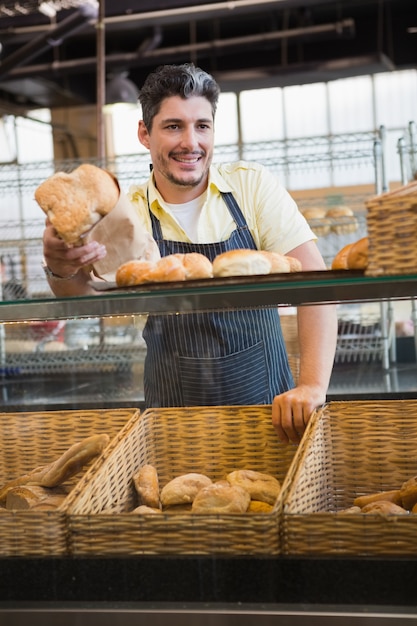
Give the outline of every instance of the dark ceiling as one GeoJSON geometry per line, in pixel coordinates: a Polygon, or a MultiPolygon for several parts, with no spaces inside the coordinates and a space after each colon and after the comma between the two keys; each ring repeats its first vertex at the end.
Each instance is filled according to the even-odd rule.
{"type": "Polygon", "coordinates": [[[15,113],[41,107],[56,107],[92,104],[97,101],[97,76],[98,58],[106,73],[128,70],[130,79],[140,87],[147,73],[159,64],[192,61],[212,73],[220,83],[223,90],[237,90],[258,87],[300,84],[382,71],[417,67],[417,0],[343,0],[339,1],[257,0],[212,1],[164,0],[106,0],[104,5],[87,2],[60,0],[1,0],[0,5],[0,112],[15,113]],[[40,10],[41,4],[57,9],[55,17],[46,17],[40,10]],[[61,5],[74,8],[60,10],[61,5]]]}

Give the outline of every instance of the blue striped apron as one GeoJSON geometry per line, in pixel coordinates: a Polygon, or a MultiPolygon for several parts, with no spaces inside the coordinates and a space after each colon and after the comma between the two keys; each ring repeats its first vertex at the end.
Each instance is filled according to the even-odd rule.
{"type": "MultiPolygon", "coordinates": [[[[149,407],[270,404],[276,395],[292,388],[294,384],[286,353],[277,308],[261,308],[246,310],[194,313],[178,315],[149,316],[143,335],[147,345],[144,375],[145,405],[149,407]]],[[[256,249],[256,245],[241,211],[232,194],[222,193],[223,198],[237,226],[228,240],[209,244],[198,244],[164,240],[159,220],[150,212],[153,236],[159,247],[161,256],[177,253],[200,252],[212,261],[219,254],[237,248],[256,249]]]]}

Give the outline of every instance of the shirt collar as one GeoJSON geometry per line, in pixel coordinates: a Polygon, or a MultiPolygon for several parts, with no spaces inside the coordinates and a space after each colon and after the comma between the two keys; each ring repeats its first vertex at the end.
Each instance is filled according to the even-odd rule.
{"type": "MultiPolygon", "coordinates": [[[[219,172],[217,167],[212,165],[209,171],[209,175],[208,188],[211,189],[213,188],[218,190],[220,192],[230,192],[234,190],[224,179],[219,172]]],[[[150,175],[148,186],[149,202],[149,206],[152,207],[156,204],[156,206],[163,206],[164,202],[161,196],[155,186],[153,173],[150,175]]]]}

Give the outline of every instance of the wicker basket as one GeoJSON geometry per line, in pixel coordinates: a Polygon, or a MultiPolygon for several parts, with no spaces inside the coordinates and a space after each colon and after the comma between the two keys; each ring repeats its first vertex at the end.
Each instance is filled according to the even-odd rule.
{"type": "Polygon", "coordinates": [[[385,402],[373,401],[331,402],[313,415],[283,487],[282,554],[399,555],[409,556],[417,553],[417,515],[382,515],[341,512],[350,507],[357,496],[400,488],[403,482],[417,475],[417,401],[390,400],[385,402]]]}
{"type": "Polygon", "coordinates": [[[416,247],[417,233],[417,182],[415,181],[394,191],[383,194],[366,203],[367,211],[367,226],[369,242],[369,256],[366,274],[370,276],[400,274],[417,274],[417,251],[416,247]]]}
{"type": "Polygon", "coordinates": [[[225,478],[226,474],[235,469],[244,468],[270,473],[283,482],[298,446],[280,443],[271,425],[271,406],[242,406],[238,407],[200,407],[148,409],[140,416],[135,416],[112,444],[112,450],[98,470],[88,472],[72,494],[68,507],[71,551],[73,555],[194,554],[218,555],[259,554],[271,555],[279,553],[279,525],[281,501],[279,496],[270,514],[219,514],[165,513],[149,515],[131,514],[137,502],[131,478],[143,464],[152,464],[157,468],[161,488],[175,476],[191,472],[204,473],[214,480],[225,478]]]}
{"type": "MultiPolygon", "coordinates": [[[[137,409],[117,409],[112,410],[60,411],[21,413],[0,413],[0,438],[1,442],[0,463],[0,481],[1,485],[39,466],[52,462],[76,442],[96,433],[107,433],[112,439],[134,414],[137,409]]],[[[63,504],[57,510],[49,511],[43,510],[33,511],[29,510],[0,511],[0,556],[42,556],[61,555],[67,553],[67,544],[65,510],[68,495],[63,504]]],[[[80,478],[80,474],[65,483],[65,487],[71,491],[80,478]]]]}

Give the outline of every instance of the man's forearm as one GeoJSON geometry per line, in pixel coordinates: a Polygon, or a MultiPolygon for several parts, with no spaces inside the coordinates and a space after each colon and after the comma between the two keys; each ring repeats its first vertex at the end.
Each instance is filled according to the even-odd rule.
{"type": "Polygon", "coordinates": [[[298,328],[300,351],[300,367],[299,384],[317,386],[322,388],[326,394],[333,367],[337,338],[337,314],[335,305],[316,305],[298,307],[298,328]]]}

